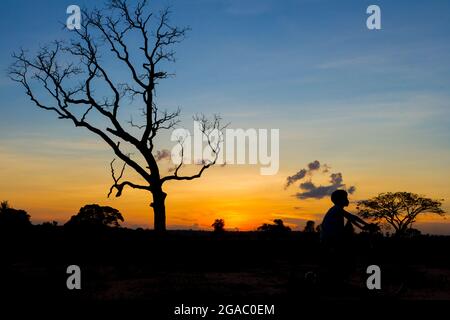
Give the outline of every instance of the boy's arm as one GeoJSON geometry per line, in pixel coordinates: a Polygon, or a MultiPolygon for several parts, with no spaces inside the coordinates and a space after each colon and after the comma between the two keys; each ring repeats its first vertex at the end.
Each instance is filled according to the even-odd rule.
{"type": "Polygon", "coordinates": [[[361,229],[369,225],[369,224],[357,216],[350,213],[344,210],[343,211],[344,217],[350,221],[352,223],[361,229]]]}

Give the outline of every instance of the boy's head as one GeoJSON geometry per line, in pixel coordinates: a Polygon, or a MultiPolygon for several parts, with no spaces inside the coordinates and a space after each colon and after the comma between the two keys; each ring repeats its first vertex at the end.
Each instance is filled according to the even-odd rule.
{"type": "Polygon", "coordinates": [[[345,190],[335,190],[331,195],[331,201],[336,205],[341,207],[345,207],[349,205],[348,194],[345,190]]]}

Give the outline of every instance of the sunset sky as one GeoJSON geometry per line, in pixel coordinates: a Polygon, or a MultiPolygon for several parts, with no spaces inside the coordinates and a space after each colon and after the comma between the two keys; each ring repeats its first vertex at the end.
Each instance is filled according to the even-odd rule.
{"type": "MultiPolygon", "coordinates": [[[[228,229],[251,230],[278,217],[295,229],[302,229],[308,219],[319,222],[330,205],[329,199],[299,199],[294,195],[300,191],[297,183],[285,189],[286,179],[315,160],[331,167],[329,173],[316,172],[311,178],[316,185],[327,185],[330,173],[341,173],[346,186],[357,186],[350,200],[357,201],[388,191],[409,191],[444,200],[444,209],[450,212],[450,2],[437,0],[429,1],[223,0],[153,1],[155,10],[170,3],[173,13],[172,23],[192,28],[185,41],[177,46],[177,63],[169,67],[177,76],[161,82],[156,95],[161,108],[182,108],[182,126],[192,130],[192,115],[220,113],[231,128],[280,129],[280,168],[278,174],[271,176],[260,175],[260,165],[230,165],[210,168],[200,180],[166,183],[168,228],[209,229],[215,218],[223,218],[228,229]],[[366,6],[376,3],[382,8],[382,30],[371,31],[366,28],[366,6]]],[[[112,182],[109,165],[114,155],[104,143],[90,133],[35,107],[19,86],[8,79],[6,71],[12,61],[10,53],[22,47],[34,52],[41,45],[56,39],[67,39],[72,35],[59,24],[65,21],[67,5],[92,6],[88,1],[1,1],[0,36],[0,200],[8,200],[13,207],[27,210],[34,223],[53,220],[64,223],[85,204],[97,203],[118,208],[124,216],[126,226],[152,228],[151,195],[139,190],[126,189],[120,198],[106,198],[112,182]]],[[[450,234],[450,221],[438,216],[426,215],[416,224],[424,233],[450,234]]],[[[174,144],[166,136],[161,139],[159,148],[170,148],[174,144]]],[[[160,165],[167,170],[169,163],[163,160],[160,165]]]]}

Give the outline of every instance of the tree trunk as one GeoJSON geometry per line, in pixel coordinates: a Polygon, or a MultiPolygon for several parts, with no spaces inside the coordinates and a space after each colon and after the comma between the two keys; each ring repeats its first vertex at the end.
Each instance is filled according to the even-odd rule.
{"type": "Polygon", "coordinates": [[[150,206],[153,208],[154,214],[154,230],[159,232],[163,232],[166,231],[166,219],[165,204],[165,200],[167,193],[163,192],[161,188],[156,188],[152,190],[153,197],[153,201],[150,206]]]}

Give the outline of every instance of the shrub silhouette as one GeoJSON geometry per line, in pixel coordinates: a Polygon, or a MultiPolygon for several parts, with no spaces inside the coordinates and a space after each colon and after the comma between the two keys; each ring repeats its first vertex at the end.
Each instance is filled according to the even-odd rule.
{"type": "Polygon", "coordinates": [[[120,227],[120,221],[125,221],[121,213],[117,209],[107,206],[101,206],[97,204],[84,205],[86,206],[81,208],[78,214],[71,217],[69,221],[63,226],[68,227],[120,227]]]}
{"type": "Polygon", "coordinates": [[[26,228],[31,226],[30,215],[26,211],[22,210],[15,209],[10,207],[7,201],[0,202],[0,228],[9,230],[14,229],[13,230],[26,228]]]}
{"type": "Polygon", "coordinates": [[[322,228],[321,224],[318,224],[316,228],[315,227],[316,232],[320,233],[322,229],[322,228]]]}
{"type": "Polygon", "coordinates": [[[303,231],[303,232],[310,233],[315,233],[316,231],[315,225],[315,221],[309,220],[311,221],[307,221],[306,225],[303,231]]]}
{"type": "Polygon", "coordinates": [[[417,237],[422,235],[421,231],[417,229],[413,228],[409,228],[405,233],[405,236],[411,238],[417,237]]]}
{"type": "Polygon", "coordinates": [[[49,228],[57,227],[58,226],[58,222],[56,221],[45,221],[47,222],[43,222],[41,225],[42,227],[49,228]]]}
{"type": "Polygon", "coordinates": [[[273,224],[269,224],[265,223],[256,229],[259,231],[268,232],[278,233],[282,233],[291,231],[291,228],[287,226],[286,227],[281,219],[276,219],[272,221],[275,223],[273,224]]]}

